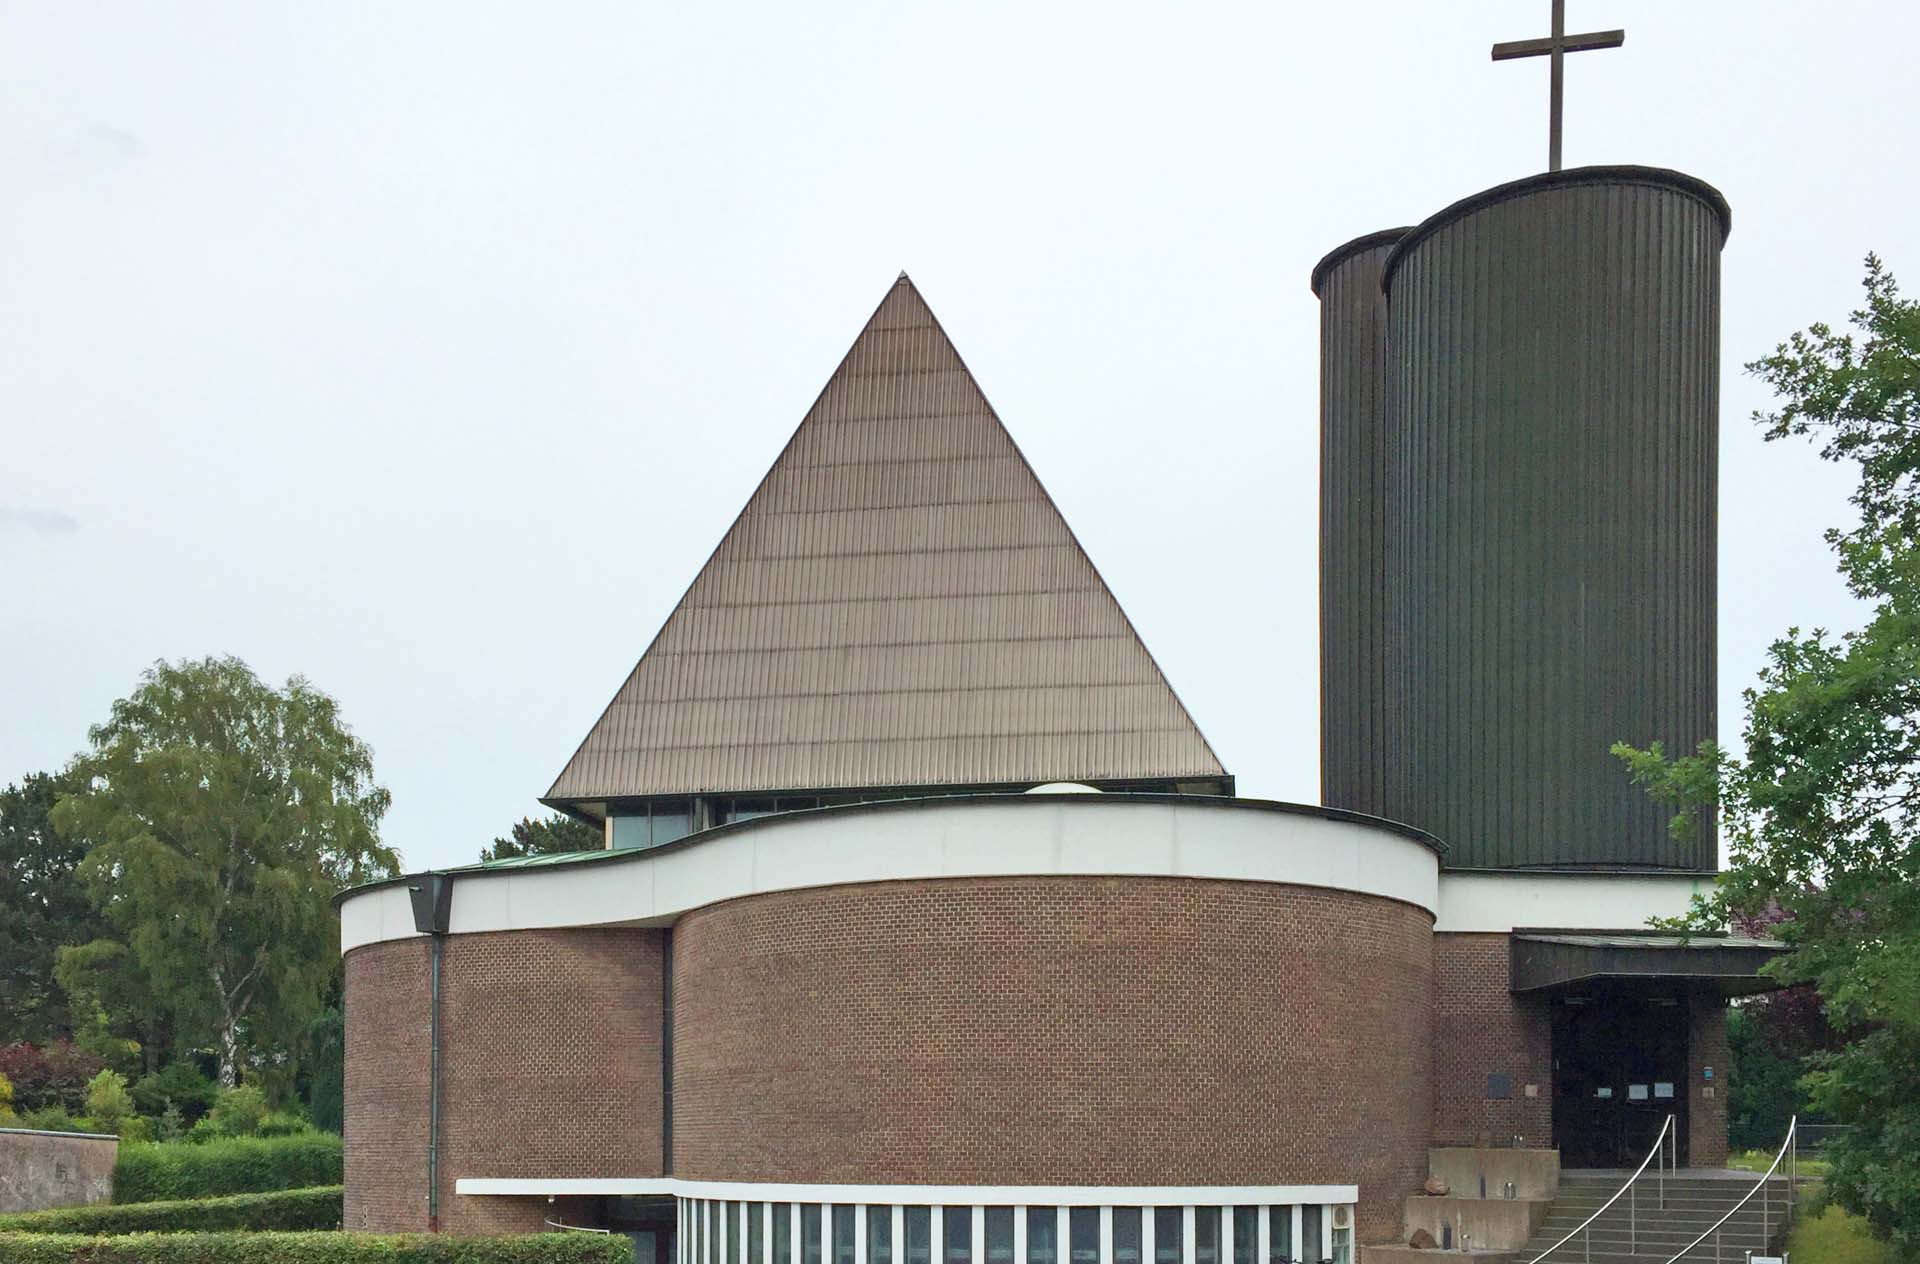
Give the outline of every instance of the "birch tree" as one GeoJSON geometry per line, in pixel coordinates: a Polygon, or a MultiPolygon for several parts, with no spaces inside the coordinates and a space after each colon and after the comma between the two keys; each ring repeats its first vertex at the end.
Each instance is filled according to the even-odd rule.
{"type": "Polygon", "coordinates": [[[56,827],[93,843],[79,871],[97,907],[137,961],[180,1030],[217,1050],[221,1084],[233,1086],[249,1067],[292,1059],[338,965],[338,927],[329,899],[340,887],[393,874],[399,862],[377,833],[391,796],[373,780],[371,751],[343,724],[336,701],[296,675],[280,689],[264,683],[239,659],[227,657],[156,664],[89,734],[91,749],[72,766],[78,785],[54,810],[56,827]]]}

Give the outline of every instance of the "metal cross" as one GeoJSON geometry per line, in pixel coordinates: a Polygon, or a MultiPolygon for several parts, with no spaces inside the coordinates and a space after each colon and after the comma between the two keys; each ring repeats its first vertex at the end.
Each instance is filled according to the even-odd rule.
{"type": "Polygon", "coordinates": [[[1563,60],[1564,53],[1620,47],[1624,42],[1625,32],[1620,29],[1572,35],[1565,35],[1564,0],[1552,0],[1552,32],[1549,38],[1496,43],[1492,47],[1492,60],[1497,61],[1545,55],[1551,58],[1550,95],[1549,171],[1559,171],[1562,166],[1563,60]]]}

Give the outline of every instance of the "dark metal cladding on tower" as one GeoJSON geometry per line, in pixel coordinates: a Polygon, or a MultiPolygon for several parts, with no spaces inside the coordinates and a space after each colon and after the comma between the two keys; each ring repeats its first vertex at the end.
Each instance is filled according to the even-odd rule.
{"type": "Polygon", "coordinates": [[[1321,439],[1320,545],[1322,802],[1379,816],[1384,812],[1384,766],[1377,756],[1385,739],[1379,728],[1388,710],[1384,648],[1385,610],[1384,489],[1386,309],[1381,283],[1387,254],[1412,229],[1403,227],[1369,234],[1338,247],[1315,265],[1310,284],[1321,301],[1321,439]]]}
{"type": "MultiPolygon", "coordinates": [[[[1670,809],[1631,784],[1609,749],[1618,740],[1686,752],[1715,735],[1715,626],[1720,251],[1731,221],[1725,200],[1707,184],[1673,171],[1607,166],[1540,175],[1480,193],[1440,212],[1400,239],[1381,261],[1386,346],[1380,383],[1327,380],[1322,445],[1351,441],[1329,433],[1371,415],[1383,427],[1375,497],[1330,461],[1322,490],[1325,565],[1380,568],[1381,584],[1323,576],[1323,642],[1349,641],[1350,672],[1379,666],[1380,684],[1342,681],[1333,650],[1323,671],[1326,801],[1426,828],[1450,844],[1449,867],[1713,870],[1717,863],[1710,820],[1688,840],[1669,832],[1670,809]],[[1377,648],[1355,642],[1356,626],[1381,639],[1377,648]],[[1377,556],[1364,532],[1378,530],[1377,556]]],[[[1352,360],[1353,314],[1323,314],[1326,364],[1352,360]]]]}

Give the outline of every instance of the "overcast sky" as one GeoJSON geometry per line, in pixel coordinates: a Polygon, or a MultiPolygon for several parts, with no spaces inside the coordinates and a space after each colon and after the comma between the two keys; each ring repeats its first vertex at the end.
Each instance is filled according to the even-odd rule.
{"type": "MultiPolygon", "coordinates": [[[[232,652],[274,681],[298,671],[338,697],[395,798],[385,833],[412,867],[465,862],[535,804],[718,540],[898,270],[909,270],[1245,794],[1317,800],[1316,464],[1317,310],[1306,276],[1325,250],[1364,231],[1416,221],[1465,194],[1545,166],[1546,64],[1489,62],[1490,42],[1545,34],[1548,0],[1342,4],[520,4],[125,4],[51,0],[0,8],[0,783],[65,762],[152,660],[232,652]]],[[[1920,42],[1920,5],[1573,0],[1572,29],[1625,26],[1626,47],[1568,59],[1567,162],[1671,165],[1716,184],[1734,207],[1725,263],[1721,597],[1722,729],[1730,737],[1764,645],[1787,626],[1852,622],[1819,532],[1844,517],[1849,478],[1800,445],[1762,444],[1747,416],[1765,397],[1738,367],[1810,320],[1845,316],[1870,248],[1920,289],[1911,47],[1920,42]]]]}

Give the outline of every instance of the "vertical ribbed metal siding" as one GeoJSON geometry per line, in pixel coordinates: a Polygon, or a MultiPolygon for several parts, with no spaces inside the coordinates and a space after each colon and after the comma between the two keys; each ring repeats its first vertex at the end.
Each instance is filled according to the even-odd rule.
{"type": "Polygon", "coordinates": [[[1313,286],[1321,301],[1320,502],[1321,766],[1323,804],[1378,815],[1384,814],[1384,720],[1386,713],[1384,510],[1386,308],[1381,286],[1383,264],[1405,228],[1359,238],[1329,255],[1314,271],[1313,286]]]}
{"type": "Polygon", "coordinates": [[[1384,815],[1433,831],[1450,845],[1452,866],[1716,866],[1712,829],[1684,846],[1669,836],[1666,810],[1630,785],[1608,747],[1619,740],[1685,750],[1715,735],[1718,296],[1724,210],[1677,186],[1621,181],[1550,185],[1470,210],[1409,242],[1388,275],[1389,396],[1393,433],[1386,487],[1389,698],[1384,815]]]}

